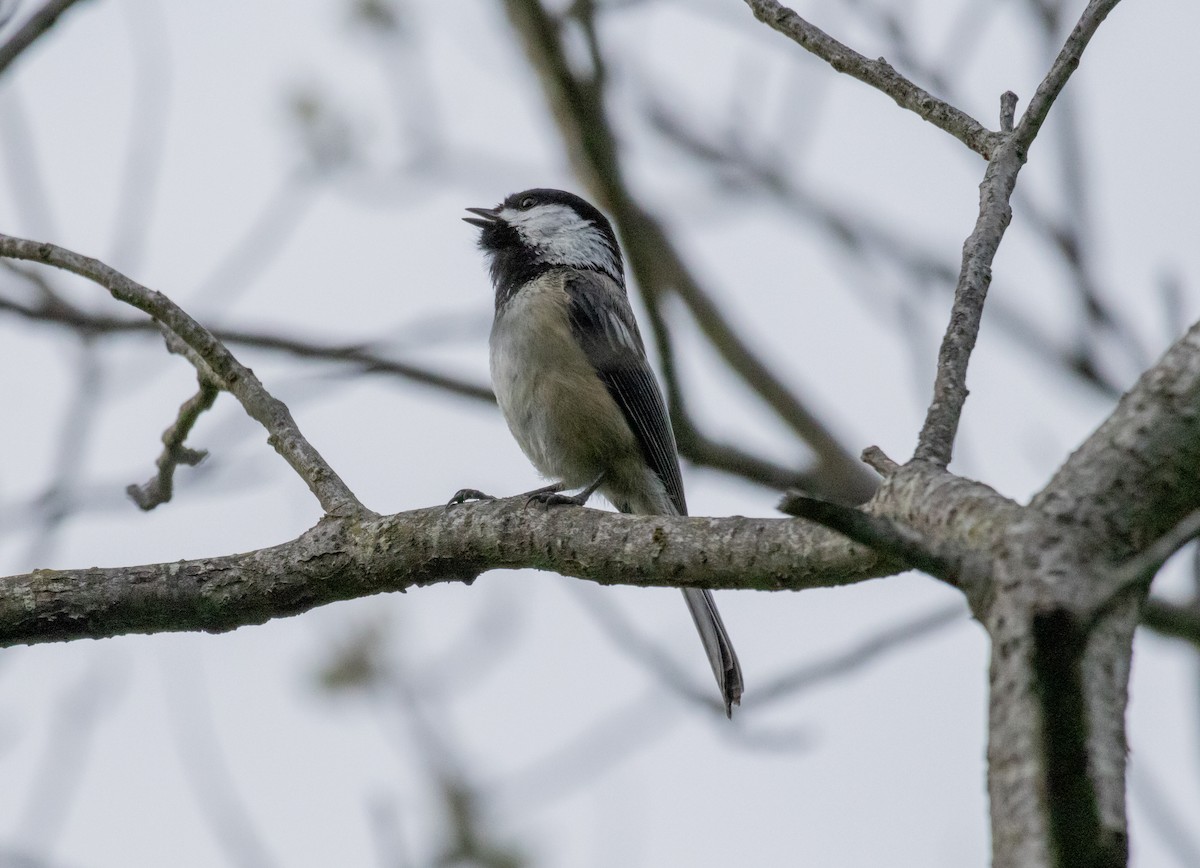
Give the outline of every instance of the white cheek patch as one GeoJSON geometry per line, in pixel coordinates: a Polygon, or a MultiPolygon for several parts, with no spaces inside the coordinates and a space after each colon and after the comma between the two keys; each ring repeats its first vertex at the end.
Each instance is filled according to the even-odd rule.
{"type": "Polygon", "coordinates": [[[500,212],[500,217],[514,227],[529,246],[539,251],[546,261],[556,264],[600,270],[616,279],[620,278],[621,270],[617,252],[608,243],[604,233],[591,222],[582,218],[571,208],[558,204],[545,204],[525,211],[507,207],[500,212]]]}

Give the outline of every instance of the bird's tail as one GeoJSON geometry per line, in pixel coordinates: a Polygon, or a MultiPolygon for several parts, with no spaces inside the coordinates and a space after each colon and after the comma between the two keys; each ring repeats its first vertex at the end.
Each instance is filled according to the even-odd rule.
{"type": "Polygon", "coordinates": [[[712,596],[708,590],[685,588],[682,592],[693,619],[722,694],[727,716],[732,717],[732,705],[739,705],[744,686],[739,663],[712,596]]]}

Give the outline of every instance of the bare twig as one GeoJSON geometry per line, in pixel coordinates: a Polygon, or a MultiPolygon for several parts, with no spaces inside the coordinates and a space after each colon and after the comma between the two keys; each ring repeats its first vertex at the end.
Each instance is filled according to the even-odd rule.
{"type": "Polygon", "coordinates": [[[899,469],[900,465],[890,458],[877,446],[872,445],[863,450],[861,460],[882,476],[886,477],[894,473],[899,469]]]}
{"type": "Polygon", "coordinates": [[[74,511],[89,441],[94,432],[100,405],[100,396],[104,383],[104,369],[100,362],[94,342],[85,338],[79,345],[79,356],[74,360],[76,384],[65,410],[58,434],[52,479],[38,498],[40,515],[24,556],[24,562],[31,565],[42,564],[51,556],[61,528],[74,511]]]}
{"type": "MultiPolygon", "coordinates": [[[[368,344],[324,344],[262,331],[231,327],[211,329],[212,333],[223,344],[283,353],[303,359],[350,364],[360,373],[392,375],[475,401],[495,404],[494,396],[489,386],[388,357],[368,344]]],[[[684,409],[677,409],[673,416],[680,455],[694,465],[716,469],[778,491],[793,487],[822,491],[826,483],[820,469],[799,470],[751,453],[733,444],[723,443],[707,436],[696,427],[684,409]]],[[[64,325],[86,335],[110,335],[128,333],[158,333],[158,327],[150,321],[87,312],[61,302],[31,305],[0,297],[0,311],[8,311],[37,322],[64,325]]]]}
{"type": "Polygon", "coordinates": [[[149,511],[171,499],[173,492],[173,479],[175,470],[178,465],[196,466],[207,456],[207,451],[189,448],[183,444],[202,413],[211,408],[220,390],[218,385],[201,374],[197,393],[182,404],[175,421],[164,432],[161,439],[165,447],[156,462],[157,474],[143,485],[130,484],[125,491],[143,511],[149,511]]]}
{"type": "Polygon", "coordinates": [[[1075,68],[1095,29],[1118,0],[1092,0],[1038,89],[1013,133],[1005,137],[993,152],[980,187],[980,209],[975,228],[964,244],[963,259],[949,324],[939,352],[933,399],[930,405],[914,457],[944,467],[949,464],[962,411],[967,395],[966,379],[968,363],[976,341],[991,276],[991,264],[1011,218],[1011,195],[1031,144],[1054,101],[1075,68]]]}
{"type": "MultiPolygon", "coordinates": [[[[389,357],[367,343],[327,344],[257,330],[230,327],[211,329],[212,334],[224,344],[287,354],[297,358],[353,365],[359,373],[390,375],[475,401],[494,404],[495,398],[489,386],[389,357]]],[[[707,436],[695,426],[684,408],[676,408],[673,417],[680,456],[697,466],[709,467],[777,491],[798,487],[807,490],[825,490],[828,481],[820,467],[810,470],[799,470],[751,453],[734,444],[720,442],[707,436]]],[[[81,310],[57,298],[35,305],[0,297],[0,311],[7,311],[36,322],[64,325],[85,335],[113,335],[129,333],[158,333],[160,328],[148,320],[108,316],[81,310]]],[[[44,283],[40,276],[22,269],[21,277],[44,283]]]]}
{"type": "Polygon", "coordinates": [[[965,621],[965,610],[960,602],[950,606],[928,612],[882,629],[846,650],[817,661],[808,663],[756,687],[748,710],[756,709],[830,682],[864,667],[898,648],[937,632],[948,626],[965,621]]]}
{"type": "Polygon", "coordinates": [[[676,696],[724,721],[725,711],[723,703],[710,696],[710,692],[697,686],[687,672],[670,653],[630,623],[610,597],[600,593],[590,593],[591,589],[572,584],[568,589],[582,604],[584,608],[610,640],[613,647],[654,675],[656,681],[676,696]]]}
{"type": "MultiPolygon", "coordinates": [[[[664,99],[655,99],[647,107],[648,121],[662,134],[708,168],[717,170],[726,184],[730,173],[735,173],[734,182],[751,186],[822,230],[831,242],[843,248],[857,266],[867,254],[876,254],[907,272],[918,286],[955,287],[959,266],[904,234],[854,214],[843,202],[820,193],[815,185],[806,185],[787,171],[785,163],[774,153],[755,154],[729,136],[720,137],[693,127],[664,99]]],[[[1104,375],[1090,355],[1082,355],[1076,347],[1065,347],[1045,330],[1045,325],[997,297],[989,304],[989,318],[1011,339],[1048,364],[1058,365],[1107,397],[1118,398],[1123,390],[1104,375]]],[[[1065,261],[1068,268],[1076,269],[1079,252],[1062,225],[1024,203],[1038,225],[1039,233],[1065,261]]],[[[1119,341],[1127,341],[1128,333],[1094,295],[1083,297],[1083,304],[1103,317],[1099,324],[1109,329],[1119,341]]],[[[869,310],[883,312],[892,322],[890,309],[873,303],[869,310]]],[[[1017,198],[1018,211],[1023,203],[1017,198]]]]}
{"type": "Polygon", "coordinates": [[[916,531],[887,518],[870,514],[858,509],[812,498],[792,492],[785,496],[777,508],[785,513],[812,521],[836,531],[861,544],[869,547],[885,558],[893,559],[954,585],[958,585],[958,576],[962,569],[961,558],[943,551],[916,531]]]}
{"type": "Polygon", "coordinates": [[[1200,535],[1200,509],[1187,515],[1170,530],[1161,536],[1139,554],[1121,565],[1115,576],[1121,589],[1129,586],[1148,585],[1165,562],[1182,547],[1200,535]]]}
{"type": "Polygon", "coordinates": [[[9,40],[0,47],[0,74],[2,74],[15,59],[55,24],[61,14],[62,14],[79,0],[50,0],[24,22],[9,40]]]}
{"type": "Polygon", "coordinates": [[[1110,595],[1095,608],[1084,628],[1090,630],[1121,604],[1131,598],[1138,598],[1149,590],[1150,584],[1165,562],[1180,549],[1200,535],[1200,508],[1185,516],[1173,527],[1143,550],[1111,572],[1110,579],[1114,588],[1110,595]]]}
{"type": "Polygon", "coordinates": [[[1011,91],[1005,91],[1001,96],[1000,126],[1002,133],[1011,133],[1014,128],[1016,106],[1018,102],[1018,95],[1011,91]]]}
{"type": "Polygon", "coordinates": [[[1068,80],[1079,64],[1081,56],[1100,25],[1121,0],[1091,0],[1068,37],[1049,71],[1035,92],[1014,133],[1017,147],[1026,150],[1036,137],[1052,106],[1068,80]]]}
{"type": "Polygon", "coordinates": [[[1200,650],[1200,606],[1194,602],[1190,604],[1180,604],[1161,599],[1152,598],[1146,602],[1141,613],[1141,625],[1165,637],[1179,639],[1190,643],[1200,650]]]}
{"type": "MultiPolygon", "coordinates": [[[[425,368],[417,364],[390,359],[368,344],[327,344],[250,329],[226,328],[212,328],[211,334],[223,344],[277,352],[300,358],[351,364],[364,373],[393,375],[473,400],[494,403],[494,397],[489,386],[425,368]]],[[[161,328],[151,321],[89,313],[61,303],[33,306],[0,297],[0,311],[8,311],[33,321],[64,325],[86,334],[103,335],[130,333],[158,334],[161,328]]]]}
{"type": "Polygon", "coordinates": [[[267,392],[252,371],[240,364],[218,339],[165,296],[141,285],[99,261],[48,243],[42,243],[0,235],[0,256],[45,263],[82,276],[106,288],[118,300],[131,305],[148,314],[180,338],[200,356],[252,417],[268,430],[270,443],[304,480],[328,514],[360,513],[366,510],[356,497],[300,432],[287,407],[267,392]]]}
{"type": "Polygon", "coordinates": [[[805,49],[829,63],[836,71],[845,73],[881,91],[903,108],[913,112],[961,141],[972,150],[989,160],[1004,137],[999,133],[989,130],[964,112],[930,94],[900,74],[884,59],[871,60],[854,51],[803,19],[792,10],[773,0],[746,0],[754,15],[769,26],[793,40],[805,49]]]}

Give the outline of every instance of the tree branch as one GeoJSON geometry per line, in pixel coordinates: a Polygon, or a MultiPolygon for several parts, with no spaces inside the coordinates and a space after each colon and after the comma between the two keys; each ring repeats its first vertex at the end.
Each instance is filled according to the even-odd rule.
{"type": "Polygon", "coordinates": [[[1139,600],[1148,593],[1151,583],[1165,562],[1181,548],[1200,535],[1200,507],[1185,516],[1172,528],[1146,548],[1114,570],[1111,580],[1115,586],[1110,596],[1097,607],[1092,616],[1089,627],[1100,621],[1131,596],[1139,600]]]}
{"type": "Polygon", "coordinates": [[[1056,99],[1077,67],[1084,51],[1100,25],[1121,0],[1091,0],[1072,30],[1046,76],[1036,90],[1014,133],[1016,145],[1025,150],[1032,144],[1056,99]]]}
{"type": "Polygon", "coordinates": [[[1056,609],[1033,616],[1033,657],[1034,685],[1040,704],[1042,761],[1052,859],[1056,868],[1114,868],[1125,865],[1125,858],[1116,859],[1108,850],[1107,837],[1100,821],[1094,785],[1088,773],[1088,723],[1081,665],[1088,634],[1065,609],[1056,609]]]}
{"type": "Polygon", "coordinates": [[[1079,62],[1080,57],[1101,21],[1118,0],[1092,0],[1038,89],[1014,133],[1004,136],[991,155],[980,189],[980,209],[975,228],[964,244],[962,263],[949,324],[939,352],[933,396],[914,457],[944,467],[949,464],[961,415],[968,392],[966,385],[967,366],[977,338],[991,276],[991,265],[1011,218],[1011,195],[1031,144],[1054,101],[1079,62]]]}
{"type": "MultiPolygon", "coordinates": [[[[327,344],[245,328],[214,328],[211,333],[223,344],[287,354],[297,358],[353,365],[361,373],[391,375],[471,400],[494,404],[495,398],[489,386],[427,368],[418,364],[391,359],[368,344],[327,344]]],[[[799,486],[807,490],[823,490],[829,481],[821,469],[799,470],[751,453],[737,446],[712,439],[696,428],[684,408],[676,408],[673,417],[678,448],[681,456],[694,465],[712,468],[777,491],[799,486]]],[[[35,322],[64,325],[86,336],[160,332],[153,321],[121,317],[111,317],[85,311],[60,300],[31,305],[0,297],[0,311],[9,311],[35,322]]]]}
{"type": "Polygon", "coordinates": [[[911,568],[917,569],[956,586],[962,567],[962,555],[940,551],[939,547],[916,531],[887,518],[870,514],[858,509],[828,502],[791,492],[784,497],[778,508],[785,513],[818,523],[872,549],[886,558],[897,560],[911,568]]]}
{"type": "Polygon", "coordinates": [[[1194,604],[1179,604],[1160,599],[1151,598],[1145,604],[1141,613],[1141,625],[1163,636],[1182,640],[1190,643],[1200,651],[1200,606],[1194,604]]]}
{"type": "Polygon", "coordinates": [[[31,45],[57,22],[58,18],[79,0],[50,0],[28,18],[25,22],[0,49],[0,75],[31,45]]]}
{"type": "Polygon", "coordinates": [[[524,497],[452,507],[434,507],[388,516],[328,517],[294,541],[250,553],[130,567],[38,571],[0,581],[0,646],[182,630],[221,632],[303,612],[330,602],[444,582],[471,582],[487,569],[531,567],[606,584],[775,590],[844,585],[894,572],[877,555],[821,528],[786,519],[642,517],[575,508],[526,509],[524,497]]]}
{"type": "Polygon", "coordinates": [[[306,482],[327,514],[350,514],[366,510],[356,497],[300,432],[286,405],[268,393],[251,370],[241,365],[217,338],[161,293],[148,289],[99,261],[54,245],[0,235],[0,256],[43,263],[80,275],[104,287],[117,299],[147,313],[186,344],[206,363],[225,389],[236,397],[249,415],[263,426],[269,434],[268,441],[306,482]]]}
{"type": "MultiPolygon", "coordinates": [[[[392,375],[445,391],[453,395],[494,404],[494,395],[487,385],[431,370],[414,363],[400,361],[387,357],[367,344],[328,344],[251,329],[218,327],[211,330],[213,336],[223,344],[282,353],[294,357],[354,365],[364,373],[392,375]]],[[[106,316],[82,310],[62,302],[31,305],[0,297],[0,310],[8,311],[35,322],[64,325],[86,335],[115,335],[133,333],[159,333],[159,328],[154,322],[134,318],[106,316]]]]}
{"type": "Polygon", "coordinates": [[[989,130],[964,112],[930,94],[900,74],[884,59],[871,60],[856,52],[809,23],[792,10],[773,0],[745,0],[756,18],[794,41],[806,50],[829,63],[836,71],[847,74],[875,88],[893,99],[896,103],[953,136],[986,159],[990,159],[1003,138],[1002,134],[989,130]]]}
{"type": "Polygon", "coordinates": [[[143,485],[130,484],[125,491],[143,511],[149,511],[171,499],[173,492],[173,475],[179,463],[194,467],[207,456],[207,451],[192,449],[183,444],[202,413],[211,408],[220,390],[219,386],[205,376],[200,374],[198,392],[182,404],[176,419],[164,432],[162,438],[164,448],[156,462],[157,474],[143,485]]]}

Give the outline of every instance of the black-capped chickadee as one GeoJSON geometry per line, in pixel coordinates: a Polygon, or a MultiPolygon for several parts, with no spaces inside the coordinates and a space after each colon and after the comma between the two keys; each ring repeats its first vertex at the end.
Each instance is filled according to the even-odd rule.
{"type": "MultiPolygon", "coordinates": [[[[517,442],[539,472],[555,483],[531,495],[546,504],[583,504],[598,490],[624,513],[686,515],[687,510],[672,427],[626,294],[621,251],[609,221],[598,209],[576,195],[555,189],[532,189],[510,196],[495,208],[468,208],[475,216],[464,219],[482,230],[479,243],[488,256],[495,293],[495,315],[490,337],[490,366],[494,389],[501,411],[517,442]],[[561,495],[561,489],[583,488],[577,496],[561,495]]],[[[717,680],[728,715],[741,699],[743,684],[739,663],[709,591],[682,589],[717,680]]],[[[456,499],[479,494],[465,490],[456,499]]]]}

